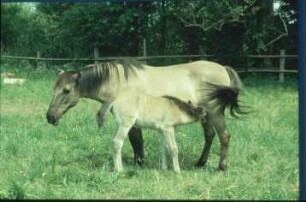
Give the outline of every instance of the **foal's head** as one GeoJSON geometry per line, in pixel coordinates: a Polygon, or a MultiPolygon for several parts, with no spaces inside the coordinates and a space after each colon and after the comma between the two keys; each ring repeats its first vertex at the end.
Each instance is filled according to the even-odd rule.
{"type": "Polygon", "coordinates": [[[46,117],[48,121],[48,123],[55,125],[57,125],[59,120],[65,112],[66,112],[72,107],[76,105],[80,97],[80,94],[78,88],[79,80],[81,76],[81,72],[72,71],[69,71],[61,73],[60,74],[54,86],[54,95],[52,100],[49,106],[46,117]]]}
{"type": "Polygon", "coordinates": [[[207,113],[204,107],[197,107],[193,110],[195,110],[195,113],[197,117],[200,121],[204,123],[206,120],[207,113]]]}

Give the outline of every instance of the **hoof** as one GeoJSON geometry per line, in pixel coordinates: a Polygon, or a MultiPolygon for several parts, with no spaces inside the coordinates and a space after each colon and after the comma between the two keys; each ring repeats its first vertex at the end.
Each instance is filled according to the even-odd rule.
{"type": "Polygon", "coordinates": [[[181,171],[179,170],[175,170],[173,171],[177,174],[181,174],[181,171]]]}
{"type": "Polygon", "coordinates": [[[201,161],[197,162],[198,163],[194,164],[194,167],[200,168],[205,166],[205,162],[199,162],[201,161]]]}
{"type": "Polygon", "coordinates": [[[226,171],[227,169],[227,165],[219,165],[218,170],[219,171],[226,171]]]}
{"type": "Polygon", "coordinates": [[[143,167],[144,161],[144,159],[142,158],[138,158],[134,161],[134,165],[137,166],[137,165],[141,167],[143,167]]]}

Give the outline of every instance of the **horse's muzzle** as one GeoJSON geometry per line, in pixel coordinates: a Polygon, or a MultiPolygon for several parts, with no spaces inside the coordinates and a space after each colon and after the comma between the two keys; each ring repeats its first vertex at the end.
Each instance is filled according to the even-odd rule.
{"type": "Polygon", "coordinates": [[[49,124],[57,125],[58,123],[58,122],[55,117],[54,115],[47,113],[46,117],[49,124]]]}

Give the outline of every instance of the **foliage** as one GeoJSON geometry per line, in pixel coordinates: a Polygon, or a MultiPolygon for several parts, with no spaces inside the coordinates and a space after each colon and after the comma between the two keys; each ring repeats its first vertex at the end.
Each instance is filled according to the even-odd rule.
{"type": "Polygon", "coordinates": [[[297,40],[297,7],[295,1],[281,0],[276,1],[270,0],[244,0],[240,1],[230,0],[212,1],[214,0],[174,1],[164,0],[159,1],[128,2],[122,1],[115,2],[63,3],[1,3],[1,47],[2,53],[17,55],[34,56],[38,50],[43,56],[54,57],[93,57],[93,49],[98,48],[101,56],[137,56],[143,54],[143,39],[146,38],[148,55],[198,54],[200,48],[202,53],[213,54],[215,60],[223,64],[237,66],[248,63],[241,57],[237,55],[258,54],[278,54],[280,49],[286,49],[292,54],[296,54],[297,40]],[[280,7],[277,11],[273,9],[273,2],[280,2],[280,7]]]}
{"type": "Polygon", "coordinates": [[[139,41],[141,41],[145,34],[145,23],[144,22],[146,6],[145,4],[128,4],[116,3],[110,4],[105,2],[103,3],[70,3],[38,4],[38,10],[39,10],[51,18],[52,18],[55,23],[54,29],[59,31],[55,40],[61,43],[61,54],[77,56],[90,56],[94,47],[98,47],[100,51],[100,56],[108,56],[125,55],[124,52],[128,52],[130,56],[138,55],[139,41]]]}
{"type": "Polygon", "coordinates": [[[14,55],[22,55],[31,56],[35,55],[37,51],[39,51],[48,45],[46,39],[46,29],[48,25],[45,18],[38,13],[33,11],[31,6],[27,4],[17,3],[1,3],[1,52],[14,55]]]}

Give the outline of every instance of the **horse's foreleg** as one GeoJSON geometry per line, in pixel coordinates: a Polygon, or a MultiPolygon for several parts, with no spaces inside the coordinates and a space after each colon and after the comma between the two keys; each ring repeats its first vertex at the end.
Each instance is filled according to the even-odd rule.
{"type": "Polygon", "coordinates": [[[134,162],[135,166],[137,164],[141,166],[143,164],[144,158],[144,157],[143,138],[141,129],[140,128],[132,127],[128,133],[130,142],[132,146],[134,153],[134,162]]]}
{"type": "Polygon", "coordinates": [[[194,165],[198,167],[205,166],[206,163],[209,155],[210,150],[213,140],[215,136],[215,134],[213,124],[210,116],[208,114],[204,123],[202,121],[201,123],[203,130],[205,139],[205,143],[201,156],[198,161],[198,162],[194,165]]]}
{"type": "Polygon", "coordinates": [[[97,123],[99,128],[101,128],[103,126],[105,114],[109,108],[110,107],[110,103],[104,102],[106,103],[103,103],[98,112],[96,117],[97,119],[97,123]]]}

